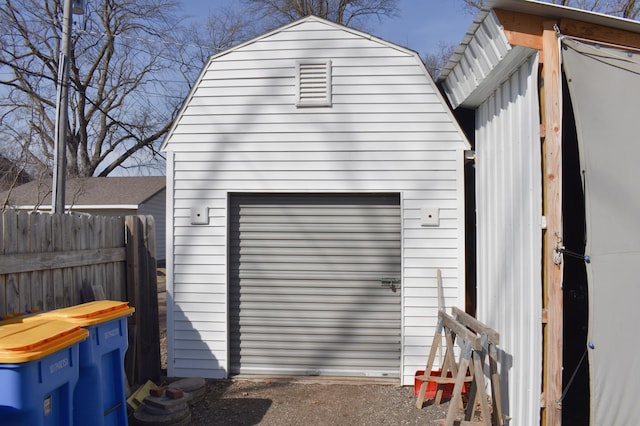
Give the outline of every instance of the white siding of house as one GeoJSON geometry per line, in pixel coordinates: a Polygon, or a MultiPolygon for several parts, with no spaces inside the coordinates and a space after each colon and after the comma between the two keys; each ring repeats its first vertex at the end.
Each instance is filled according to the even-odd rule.
{"type": "Polygon", "coordinates": [[[510,76],[476,111],[476,157],[478,281],[478,319],[500,332],[500,359],[502,368],[503,394],[503,410],[518,424],[539,424],[540,398],[542,367],[542,287],[540,267],[541,260],[542,224],[541,153],[539,130],[537,82],[537,55],[533,55],[510,76]]]}
{"type": "Polygon", "coordinates": [[[166,257],[166,188],[161,191],[139,206],[138,214],[145,215],[152,215],[154,218],[156,229],[156,258],[163,261],[166,257]]]}
{"type": "Polygon", "coordinates": [[[436,268],[442,269],[447,306],[464,306],[463,151],[467,146],[458,127],[415,53],[311,17],[213,58],[202,75],[166,143],[168,154],[169,227],[174,236],[169,240],[168,283],[169,376],[225,377],[228,371],[227,234],[229,193],[236,192],[355,192],[396,192],[401,195],[403,316],[402,383],[411,385],[415,371],[424,367],[435,328],[437,312],[436,268]],[[296,108],[295,83],[296,61],[308,59],[332,60],[332,107],[296,108]],[[420,208],[440,208],[440,227],[421,227],[420,208]],[[209,210],[209,225],[190,225],[190,214],[193,207],[206,206],[209,210]]]}

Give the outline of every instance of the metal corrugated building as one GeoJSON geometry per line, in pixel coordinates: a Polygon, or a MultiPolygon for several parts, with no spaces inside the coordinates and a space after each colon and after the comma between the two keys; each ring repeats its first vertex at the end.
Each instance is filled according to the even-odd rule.
{"type": "Polygon", "coordinates": [[[168,375],[224,378],[233,374],[292,374],[384,377],[412,385],[415,371],[424,368],[438,313],[436,270],[441,268],[447,306],[464,306],[464,150],[470,146],[416,53],[368,35],[316,17],[307,17],[212,57],[193,88],[165,142],[168,181],[167,210],[168,232],[167,289],[168,375]]]}
{"type": "Polygon", "coordinates": [[[640,23],[530,0],[489,0],[439,78],[453,107],[475,111],[477,230],[477,318],[500,332],[503,388],[502,407],[515,424],[594,424],[629,424],[636,403],[625,396],[626,376],[639,367],[625,355],[637,349],[633,344],[611,342],[616,323],[635,321],[633,309],[623,309],[638,291],[627,271],[637,267],[638,245],[624,243],[638,220],[628,221],[626,214],[618,214],[617,204],[628,206],[636,200],[627,159],[636,146],[627,142],[634,137],[631,125],[620,125],[621,117],[637,107],[638,57],[640,23]],[[580,58],[571,73],[566,53],[571,50],[580,58]],[[602,255],[601,259],[584,262],[585,249],[602,255]],[[601,66],[590,73],[585,70],[590,61],[601,66]],[[624,257],[615,251],[624,244],[629,249],[624,257]],[[597,94],[588,95],[589,87],[599,87],[597,94]],[[600,81],[610,75],[616,82],[600,81]],[[615,155],[610,152],[614,147],[622,147],[615,155]],[[607,133],[616,143],[605,141],[607,133]],[[593,237],[608,235],[609,241],[593,237]],[[585,42],[590,47],[572,47],[585,42]]]}
{"type": "MultiPolygon", "coordinates": [[[[477,109],[476,129],[477,239],[477,316],[500,332],[500,348],[519,361],[507,370],[509,389],[519,388],[518,394],[525,396],[538,391],[541,386],[542,358],[542,301],[539,293],[542,279],[539,269],[531,266],[541,263],[542,223],[542,199],[537,86],[537,54],[533,54],[514,71],[477,109]]],[[[525,411],[526,418],[537,418],[540,404],[525,397],[515,403],[525,411]]]]}

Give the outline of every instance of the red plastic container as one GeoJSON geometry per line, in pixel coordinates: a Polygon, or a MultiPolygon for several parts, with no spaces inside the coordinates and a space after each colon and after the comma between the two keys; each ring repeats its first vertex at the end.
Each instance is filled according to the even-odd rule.
{"type": "MultiPolygon", "coordinates": [[[[425,399],[434,399],[436,395],[437,389],[437,383],[433,382],[427,382],[427,388],[425,394],[425,399]]],[[[414,394],[417,398],[422,382],[423,381],[416,377],[424,375],[424,370],[417,370],[415,374],[416,378],[414,380],[414,394]]],[[[444,399],[450,399],[452,395],[454,384],[445,384],[442,397],[444,399]]],[[[440,376],[442,370],[438,369],[439,370],[432,370],[429,376],[440,376]]],[[[467,393],[467,382],[463,383],[462,393],[463,395],[467,393]]],[[[452,373],[448,372],[446,377],[452,377],[452,373]]]]}

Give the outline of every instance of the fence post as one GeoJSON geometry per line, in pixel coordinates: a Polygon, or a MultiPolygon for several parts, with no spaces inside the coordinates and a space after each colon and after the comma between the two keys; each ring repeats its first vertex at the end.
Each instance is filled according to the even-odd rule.
{"type": "Polygon", "coordinates": [[[129,321],[129,350],[127,354],[127,373],[130,383],[137,383],[141,384],[149,380],[155,380],[159,377],[161,368],[160,351],[159,321],[157,295],[157,278],[155,244],[155,226],[153,216],[129,216],[125,217],[127,266],[127,298],[131,306],[135,307],[135,312],[129,321]]]}

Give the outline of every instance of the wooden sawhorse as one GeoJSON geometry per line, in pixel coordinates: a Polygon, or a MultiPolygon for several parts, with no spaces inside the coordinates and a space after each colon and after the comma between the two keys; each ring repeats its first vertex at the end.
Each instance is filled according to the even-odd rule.
{"type": "Polygon", "coordinates": [[[435,404],[440,404],[445,384],[453,384],[454,386],[446,419],[439,421],[446,426],[452,426],[457,422],[458,410],[465,409],[462,398],[463,383],[468,382],[470,386],[464,419],[457,424],[466,425],[502,426],[505,419],[502,413],[499,374],[497,364],[497,346],[499,342],[499,334],[464,312],[457,308],[452,308],[452,317],[443,310],[439,310],[437,326],[424,375],[415,377],[422,382],[416,402],[416,408],[422,409],[428,382],[437,382],[435,404]],[[442,342],[442,333],[444,332],[446,348],[443,364],[439,376],[431,376],[436,354],[442,342]],[[489,408],[483,369],[487,355],[489,360],[489,372],[493,410],[489,408]],[[477,403],[480,408],[481,421],[476,422],[471,421],[477,403]],[[459,362],[455,362],[455,348],[456,342],[460,348],[459,362]],[[450,371],[452,377],[447,377],[450,371]]]}

